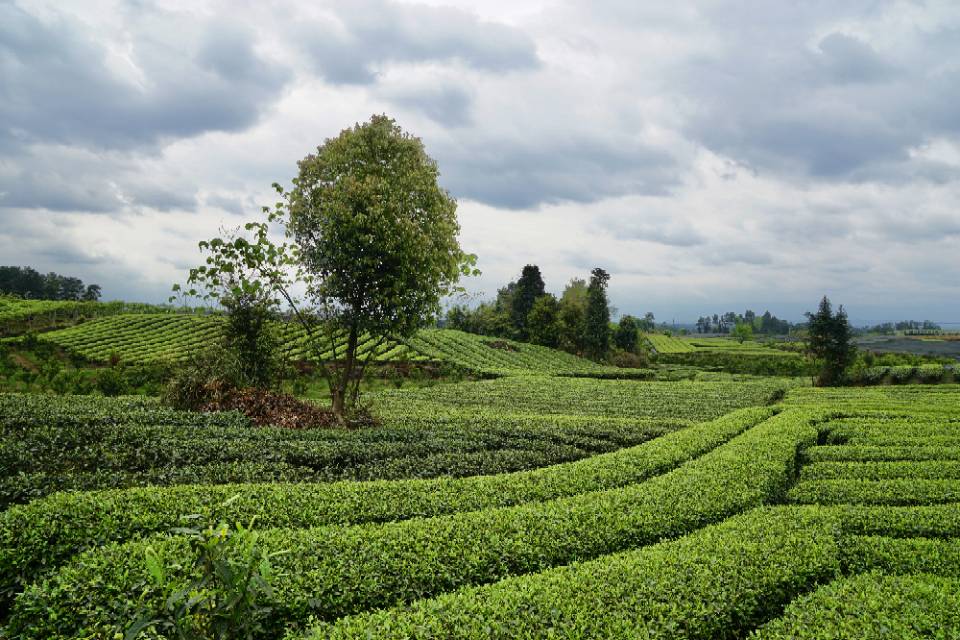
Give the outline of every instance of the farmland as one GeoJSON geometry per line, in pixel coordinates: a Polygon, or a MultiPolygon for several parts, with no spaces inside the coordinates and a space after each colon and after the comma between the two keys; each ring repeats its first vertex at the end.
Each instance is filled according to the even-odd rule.
{"type": "Polygon", "coordinates": [[[4,511],[0,517],[0,592],[8,636],[27,638],[113,637],[146,610],[160,611],[168,586],[152,583],[145,557],[162,558],[170,585],[187,585],[198,578],[187,534],[176,532],[181,516],[215,511],[225,523],[253,523],[266,550],[285,552],[273,561],[279,579],[270,597],[261,637],[478,637],[539,637],[558,633],[580,637],[795,637],[814,616],[839,638],[849,629],[903,628],[921,606],[940,624],[952,624],[960,529],[960,388],[950,385],[824,390],[777,378],[721,382],[655,382],[516,375],[489,380],[379,393],[374,402],[385,419],[381,428],[351,432],[253,428],[238,414],[192,414],[167,410],[151,399],[64,398],[0,395],[4,511]]]}
{"type": "MultiPolygon", "coordinates": [[[[873,367],[881,387],[811,388],[808,378],[781,374],[803,360],[795,353],[719,338],[646,336],[658,356],[679,361],[656,369],[621,369],[541,346],[443,329],[425,329],[405,341],[360,338],[358,351],[384,366],[445,366],[471,375],[365,393],[365,401],[379,424],[355,430],[257,427],[241,413],[177,411],[148,396],[0,394],[0,624],[5,638],[115,638],[138,626],[132,638],[176,637],[167,622],[177,593],[204,588],[204,547],[243,533],[270,562],[271,588],[258,596],[256,638],[563,637],[735,638],[871,637],[876,629],[960,629],[955,616],[960,564],[960,387],[940,364],[873,367]],[[734,372],[770,362],[786,363],[758,377],[734,372]]],[[[97,366],[183,366],[222,336],[224,316],[206,313],[168,313],[145,307],[132,313],[102,313],[61,328],[59,319],[28,339],[97,366]]],[[[294,360],[308,357],[303,332],[290,322],[275,325],[282,350],[294,360]]],[[[27,348],[23,326],[5,344],[27,348]]]]}

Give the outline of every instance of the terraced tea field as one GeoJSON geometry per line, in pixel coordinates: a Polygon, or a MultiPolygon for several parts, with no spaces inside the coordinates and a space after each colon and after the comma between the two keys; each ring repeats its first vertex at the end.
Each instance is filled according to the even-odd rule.
{"type": "Polygon", "coordinates": [[[146,611],[160,612],[169,587],[186,586],[199,577],[188,537],[175,531],[182,516],[216,509],[218,520],[254,525],[264,548],[282,553],[273,559],[274,584],[257,637],[320,638],[636,637],[659,638],[843,638],[955,636],[960,630],[956,611],[960,556],[960,389],[954,385],[823,390],[800,387],[782,381],[667,383],[514,376],[495,380],[385,393],[376,400],[388,423],[378,430],[298,432],[253,428],[231,414],[190,415],[164,410],[148,400],[0,398],[5,487],[36,486],[35,495],[13,496],[0,517],[0,601],[7,636],[22,638],[113,638],[146,611]],[[160,588],[151,577],[147,556],[162,564],[167,586],[160,588]],[[84,489],[46,496],[52,488],[84,489]]]}
{"type": "MultiPolygon", "coordinates": [[[[476,374],[487,376],[543,374],[579,376],[646,378],[653,373],[647,370],[627,370],[603,366],[568,353],[531,344],[491,338],[450,330],[426,329],[405,342],[386,340],[381,343],[369,337],[362,337],[357,354],[364,358],[375,348],[374,360],[380,362],[426,362],[446,363],[476,374]]],[[[40,334],[38,338],[95,362],[105,362],[113,358],[132,364],[146,364],[160,362],[177,363],[194,356],[221,336],[223,318],[215,315],[187,315],[142,313],[98,318],[69,328],[40,334]]],[[[284,323],[278,328],[282,347],[293,360],[309,357],[302,328],[293,323],[284,323]]],[[[333,349],[318,354],[323,359],[334,358],[333,349]]],[[[344,339],[337,348],[342,351],[344,339]]]]}

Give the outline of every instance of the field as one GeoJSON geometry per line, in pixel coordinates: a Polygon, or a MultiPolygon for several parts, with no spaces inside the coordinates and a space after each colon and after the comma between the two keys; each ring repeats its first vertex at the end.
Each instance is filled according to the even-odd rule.
{"type": "Polygon", "coordinates": [[[960,387],[949,385],[823,390],[776,378],[710,382],[657,382],[528,375],[380,393],[374,401],[386,424],[378,429],[349,432],[253,428],[236,414],[184,414],[161,408],[152,400],[0,395],[4,504],[0,520],[0,605],[9,638],[112,638],[145,611],[160,611],[169,593],[198,579],[188,535],[176,530],[184,515],[212,513],[227,523],[254,525],[264,549],[284,552],[272,561],[277,576],[258,638],[500,637],[879,637],[882,629],[923,631],[923,625],[960,632],[956,616],[960,556],[960,387]],[[162,563],[165,584],[153,582],[148,556],[162,563]]]}
{"type": "MultiPolygon", "coordinates": [[[[362,338],[358,353],[363,358],[376,347],[375,360],[381,362],[425,362],[444,363],[481,376],[557,374],[575,376],[649,377],[652,372],[645,370],[622,370],[603,366],[567,353],[530,344],[484,337],[452,330],[425,329],[406,342],[388,340],[377,346],[377,340],[362,338]]],[[[98,318],[67,328],[38,334],[38,339],[94,362],[106,362],[113,358],[128,364],[173,363],[181,362],[195,355],[221,335],[223,318],[215,315],[186,315],[139,313],[98,318]]],[[[284,350],[294,359],[305,357],[304,331],[292,323],[282,323],[278,328],[284,350]]],[[[327,350],[320,357],[330,357],[332,350],[327,350]]]]}
{"type": "MultiPolygon", "coordinates": [[[[761,345],[714,338],[647,336],[663,363],[656,369],[616,369],[543,347],[434,328],[403,342],[361,339],[361,350],[383,363],[420,362],[471,373],[469,380],[381,390],[364,397],[381,424],[359,430],[259,428],[239,413],[189,413],[166,408],[155,398],[0,393],[0,638],[177,638],[170,621],[180,596],[237,598],[206,581],[210,548],[239,555],[229,572],[236,571],[253,545],[269,558],[270,588],[257,594],[255,638],[807,638],[958,637],[960,625],[960,386],[942,365],[875,367],[864,372],[883,387],[812,389],[808,378],[786,376],[802,358],[761,345]],[[763,377],[731,372],[743,367],[763,370],[763,377]]],[[[54,320],[29,339],[96,364],[181,364],[221,336],[223,317],[210,314],[171,314],[145,308],[135,313],[106,313],[61,329],[54,320]]],[[[277,326],[283,347],[294,359],[304,355],[304,336],[293,324],[277,326]]]]}

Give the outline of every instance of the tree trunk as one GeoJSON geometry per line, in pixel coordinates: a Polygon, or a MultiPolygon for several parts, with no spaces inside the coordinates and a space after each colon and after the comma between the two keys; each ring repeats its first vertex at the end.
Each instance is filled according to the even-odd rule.
{"type": "Polygon", "coordinates": [[[343,366],[336,384],[336,388],[332,390],[333,411],[339,422],[344,424],[347,410],[351,408],[346,406],[348,397],[347,391],[356,363],[356,354],[358,343],[358,333],[356,324],[352,322],[349,331],[343,366]]]}

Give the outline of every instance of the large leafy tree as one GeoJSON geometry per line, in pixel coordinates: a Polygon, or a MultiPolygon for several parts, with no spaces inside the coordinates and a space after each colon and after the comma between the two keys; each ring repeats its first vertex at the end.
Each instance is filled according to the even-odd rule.
{"type": "MultiPolygon", "coordinates": [[[[476,257],[461,251],[455,200],[438,184],[438,166],[426,153],[420,140],[402,131],[391,118],[379,115],[345,130],[299,162],[299,171],[290,190],[274,184],[281,200],[268,212],[270,221],[283,226],[288,241],[279,245],[270,240],[266,223],[249,223],[246,229],[255,233],[254,239],[212,242],[205,246],[216,250],[208,260],[218,278],[225,272],[231,275],[227,292],[232,295],[250,292],[268,304],[288,307],[294,320],[302,326],[310,353],[328,381],[333,411],[343,422],[357,403],[362,375],[384,340],[409,337],[439,312],[442,298],[457,291],[460,276],[476,274],[476,257]],[[358,356],[362,344],[365,357],[358,356]]],[[[209,268],[201,277],[209,280],[209,268]]]]}
{"type": "Polygon", "coordinates": [[[610,312],[606,293],[606,289],[609,281],[609,274],[601,268],[592,269],[590,282],[587,288],[587,302],[584,341],[588,355],[595,360],[601,360],[606,357],[609,349],[610,333],[610,312]]]}
{"type": "Polygon", "coordinates": [[[824,295],[816,313],[806,313],[808,320],[808,352],[819,366],[817,384],[824,386],[832,386],[842,383],[845,371],[853,362],[856,356],[856,349],[852,339],[852,331],[842,304],[834,314],[830,300],[824,295]]]}
{"type": "Polygon", "coordinates": [[[315,354],[328,353],[333,355],[325,359],[334,412],[341,417],[357,400],[360,376],[380,344],[389,337],[409,337],[438,312],[441,298],[455,291],[459,276],[474,273],[475,257],[464,253],[459,244],[455,201],[438,183],[438,165],[426,154],[421,140],[402,131],[391,118],[375,115],[370,121],[345,130],[299,162],[299,172],[290,191],[277,187],[282,197],[272,216],[284,224],[293,243],[316,323],[305,323],[315,354]],[[357,359],[361,339],[373,341],[364,360],[357,359]]]}

